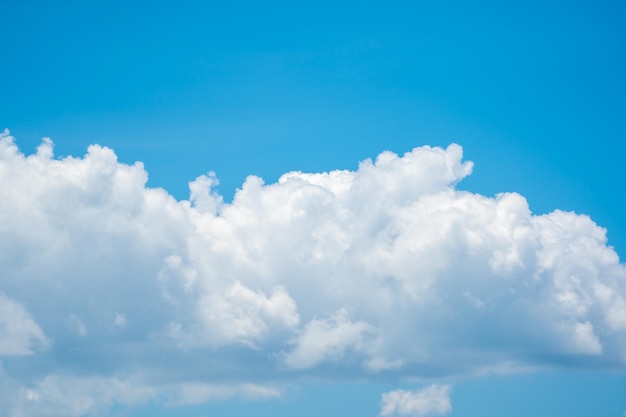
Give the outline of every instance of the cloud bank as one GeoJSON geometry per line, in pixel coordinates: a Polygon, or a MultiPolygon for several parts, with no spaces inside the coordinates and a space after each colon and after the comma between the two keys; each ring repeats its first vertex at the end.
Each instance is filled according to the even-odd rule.
{"type": "Polygon", "coordinates": [[[363,160],[356,171],[340,170],[323,173],[288,172],[272,185],[255,176],[248,177],[229,204],[214,190],[218,179],[211,172],[191,181],[189,201],[178,201],[162,189],[146,188],[147,174],[142,164],[120,164],[113,150],[93,144],[83,157],[54,158],[52,141],[45,139],[33,155],[22,155],[7,130],[0,138],[0,356],[4,358],[0,381],[0,407],[8,415],[44,415],[41,410],[54,409],[57,416],[102,413],[108,404],[177,403],[223,396],[276,397],[285,381],[308,376],[337,374],[370,378],[439,377],[545,367],[624,368],[626,361],[626,267],[606,241],[606,232],[587,216],[558,210],[545,215],[532,215],[524,196],[508,192],[491,197],[460,190],[455,185],[472,172],[472,163],[462,160],[462,147],[453,144],[446,148],[419,147],[401,156],[385,151],[374,160],[363,160]],[[66,398],[60,381],[69,378],[85,396],[81,409],[66,398]],[[96,383],[112,387],[108,390],[94,389],[96,383]]]}

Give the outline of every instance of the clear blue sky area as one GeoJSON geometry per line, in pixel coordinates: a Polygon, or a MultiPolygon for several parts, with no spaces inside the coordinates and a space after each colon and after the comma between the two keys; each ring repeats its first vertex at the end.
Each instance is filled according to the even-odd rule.
{"type": "MultiPolygon", "coordinates": [[[[113,148],[122,163],[143,162],[149,174],[149,187],[162,187],[179,200],[189,198],[188,181],[213,170],[220,182],[218,189],[228,202],[249,174],[261,176],[269,184],[288,171],[322,172],[334,169],[357,169],[358,162],[387,150],[402,154],[421,145],[442,146],[457,142],[475,165],[473,172],[458,188],[489,196],[506,191],[518,192],[528,200],[532,213],[541,214],[559,209],[588,215],[607,231],[608,241],[623,261],[626,256],[626,167],[626,3],[619,1],[405,1],[370,2],[196,1],[161,2],[133,1],[42,2],[5,0],[0,7],[0,130],[8,127],[23,153],[32,154],[45,136],[54,140],[56,156],[82,156],[93,142],[113,148]]],[[[585,370],[565,364],[537,373],[450,379],[451,416],[482,417],[509,416],[623,416],[626,411],[626,375],[617,369],[585,370]]],[[[432,382],[372,378],[366,379],[301,380],[280,399],[257,401],[233,399],[181,407],[150,403],[129,408],[115,405],[124,416],[257,416],[378,416],[381,394],[397,388],[418,389],[432,382]]]]}

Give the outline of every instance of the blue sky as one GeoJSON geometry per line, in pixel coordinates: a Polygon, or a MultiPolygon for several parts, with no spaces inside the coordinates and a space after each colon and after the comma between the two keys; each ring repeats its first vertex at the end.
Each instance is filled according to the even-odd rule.
{"type": "Polygon", "coordinates": [[[22,2],[3,4],[0,129],[6,129],[1,164],[0,255],[0,337],[0,400],[23,395],[2,412],[14,416],[40,415],[47,408],[53,415],[200,416],[382,415],[383,394],[402,390],[413,399],[440,393],[452,408],[394,404],[396,415],[509,416],[621,416],[626,410],[625,346],[626,234],[623,159],[626,135],[626,7],[620,2],[342,2],[193,2],[22,2]],[[61,387],[86,387],[78,407],[61,387]],[[336,169],[350,172],[321,179],[287,172],[322,173],[336,169]],[[54,141],[54,158],[46,145],[33,157],[44,136],[54,141]],[[346,174],[355,192],[343,195],[341,183],[346,174]],[[377,308],[377,291],[391,304],[377,308]],[[251,174],[263,178],[266,185],[245,179],[251,174]],[[316,338],[337,341],[317,348],[316,338]],[[159,186],[176,199],[151,191],[159,186]],[[376,159],[383,150],[398,154],[376,159]],[[441,237],[448,224],[457,228],[441,237]]]}

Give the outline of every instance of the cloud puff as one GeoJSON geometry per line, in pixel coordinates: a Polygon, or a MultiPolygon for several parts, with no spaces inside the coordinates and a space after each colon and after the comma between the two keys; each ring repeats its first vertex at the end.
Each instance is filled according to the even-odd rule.
{"type": "Polygon", "coordinates": [[[336,362],[342,359],[346,351],[351,348],[356,351],[363,350],[366,345],[367,333],[371,331],[371,326],[363,321],[354,322],[349,318],[346,309],[342,309],[326,320],[312,319],[293,342],[295,348],[285,357],[285,362],[288,366],[300,369],[313,367],[325,361],[331,360],[336,362]]]}
{"type": "MultiPolygon", "coordinates": [[[[147,174],[142,164],[120,164],[113,150],[93,144],[83,157],[54,158],[52,141],[45,139],[33,155],[22,155],[7,131],[0,138],[0,292],[0,309],[8,311],[0,320],[0,356],[17,355],[5,372],[5,381],[31,391],[55,375],[123,381],[157,380],[140,386],[197,386],[238,386],[273,387],[292,377],[342,371],[348,376],[375,378],[379,375],[432,377],[483,373],[492,370],[551,366],[624,368],[626,340],[626,268],[606,241],[606,232],[587,216],[558,210],[544,215],[533,215],[521,194],[504,193],[491,197],[458,190],[455,185],[472,172],[472,163],[463,161],[461,146],[415,148],[402,156],[383,151],[374,161],[364,160],[355,171],[340,170],[323,173],[288,172],[272,185],[250,175],[229,204],[215,191],[215,174],[202,175],[190,183],[190,200],[179,202],[162,189],[146,188],[147,174]]],[[[174,401],[163,395],[145,396],[143,401],[174,401]]],[[[123,401],[115,393],[106,401],[123,401]]]]}
{"type": "Polygon", "coordinates": [[[436,415],[442,415],[451,412],[452,408],[449,396],[450,390],[450,386],[446,385],[431,385],[427,387],[417,391],[395,390],[382,395],[380,416],[385,417],[396,415],[406,415],[416,417],[436,415]]]}

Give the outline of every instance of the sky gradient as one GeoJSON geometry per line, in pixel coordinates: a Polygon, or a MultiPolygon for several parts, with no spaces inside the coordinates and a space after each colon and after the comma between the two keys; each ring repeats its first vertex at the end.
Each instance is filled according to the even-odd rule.
{"type": "Polygon", "coordinates": [[[150,2],[23,2],[3,5],[0,126],[0,204],[0,412],[12,417],[55,416],[395,416],[622,416],[626,411],[626,265],[626,232],[623,159],[626,134],[626,8],[621,2],[353,2],[335,3],[181,2],[169,5],[150,2]]]}

